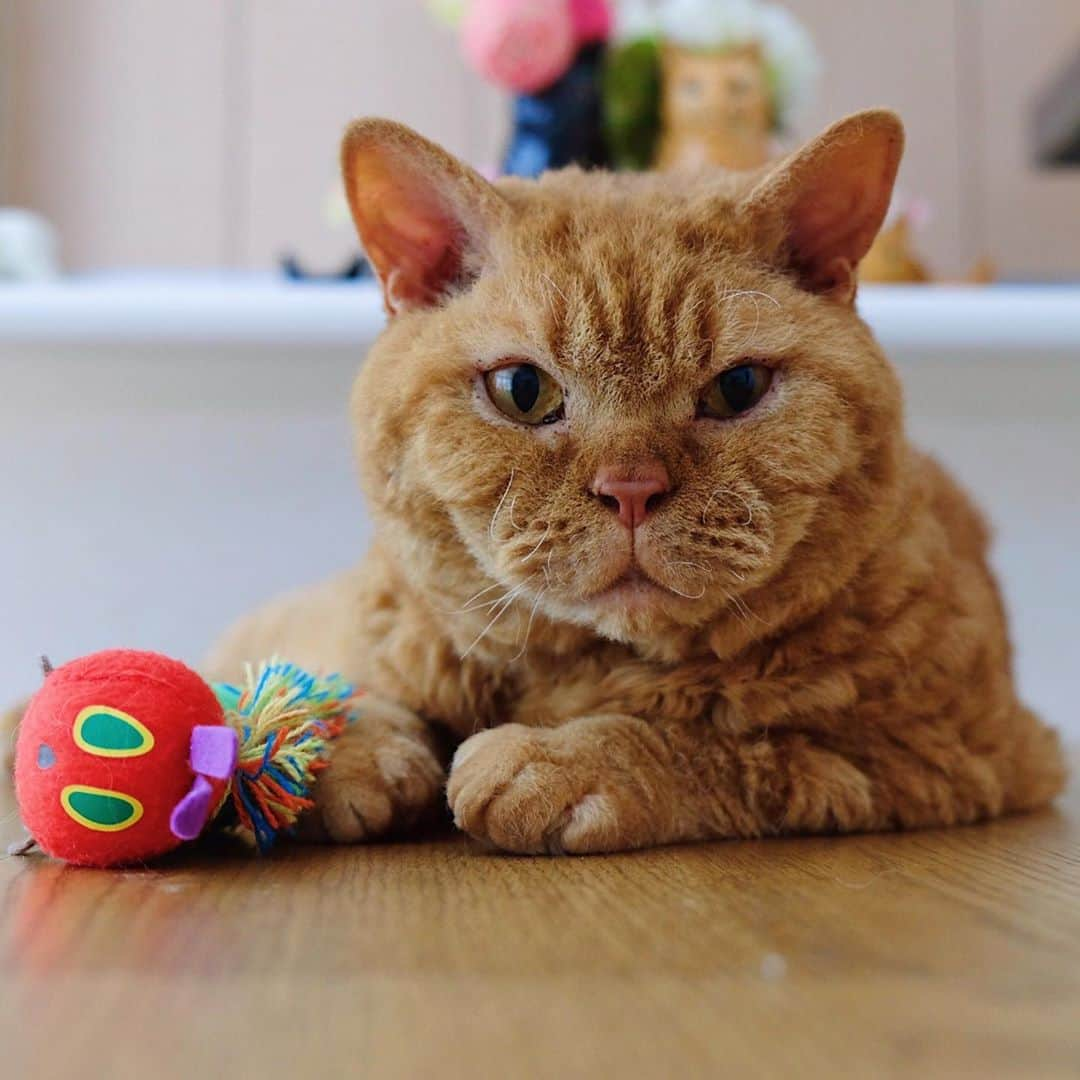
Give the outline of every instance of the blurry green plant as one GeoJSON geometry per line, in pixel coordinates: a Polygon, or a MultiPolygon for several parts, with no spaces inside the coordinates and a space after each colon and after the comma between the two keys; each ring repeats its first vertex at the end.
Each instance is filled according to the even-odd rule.
{"type": "Polygon", "coordinates": [[[437,19],[452,27],[457,27],[463,19],[467,0],[428,0],[428,8],[437,19]]]}
{"type": "Polygon", "coordinates": [[[602,92],[605,135],[614,166],[620,169],[643,170],[651,166],[660,132],[660,104],[661,92],[659,43],[655,38],[647,37],[611,45],[604,66],[602,92]]]}

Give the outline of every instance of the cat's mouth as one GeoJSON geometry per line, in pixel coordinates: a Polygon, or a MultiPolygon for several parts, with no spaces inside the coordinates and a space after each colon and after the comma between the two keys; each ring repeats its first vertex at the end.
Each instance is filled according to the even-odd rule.
{"type": "Polygon", "coordinates": [[[648,607],[661,597],[670,598],[674,593],[647,575],[637,564],[633,565],[609,585],[588,597],[589,602],[606,606],[615,606],[626,609],[637,609],[648,607]]]}

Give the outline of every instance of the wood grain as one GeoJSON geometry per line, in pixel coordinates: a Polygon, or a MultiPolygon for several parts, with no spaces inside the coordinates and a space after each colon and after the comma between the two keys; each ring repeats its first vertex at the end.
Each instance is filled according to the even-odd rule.
{"type": "Polygon", "coordinates": [[[1080,1063],[1080,802],[1075,791],[1059,809],[966,830],[706,845],[611,857],[536,859],[487,856],[460,838],[355,849],[294,849],[260,862],[228,852],[197,852],[144,872],[73,871],[38,857],[0,860],[0,1028],[6,1077],[310,1076],[657,1076],[1077,1076],[1080,1063]]]}

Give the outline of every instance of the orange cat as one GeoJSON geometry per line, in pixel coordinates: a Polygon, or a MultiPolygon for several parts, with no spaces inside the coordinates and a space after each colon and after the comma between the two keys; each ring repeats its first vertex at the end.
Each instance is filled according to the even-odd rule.
{"type": "Polygon", "coordinates": [[[1003,606],[986,562],[987,528],[953,480],[905,440],[899,381],[853,307],[856,268],[883,220],[902,149],[902,127],[891,112],[853,115],[766,172],[685,178],[569,172],[492,184],[405,127],[379,119],[354,123],[343,143],[346,186],[360,236],[381,280],[391,321],[359,373],[351,405],[364,484],[378,541],[355,572],[247,618],[216,651],[211,674],[234,676],[242,660],[278,652],[304,664],[337,669],[370,689],[361,719],[343,736],[319,789],[316,822],[336,841],[357,841],[404,828],[442,800],[445,782],[456,824],[477,838],[516,852],[598,852],[700,838],[949,825],[1045,805],[1063,786],[1057,737],[1016,700],[1003,606]],[[437,731],[460,742],[446,776],[437,731]]]}

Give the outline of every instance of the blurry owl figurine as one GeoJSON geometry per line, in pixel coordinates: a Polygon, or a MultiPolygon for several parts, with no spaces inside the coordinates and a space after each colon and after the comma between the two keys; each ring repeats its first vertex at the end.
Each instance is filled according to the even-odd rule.
{"type": "Polygon", "coordinates": [[[661,169],[682,168],[696,169],[717,165],[742,170],[759,168],[772,157],[772,106],[767,74],[760,48],[755,43],[717,51],[694,50],[668,44],[661,49],[661,137],[656,165],[661,169]]]}
{"type": "Polygon", "coordinates": [[[881,229],[859,267],[859,279],[866,282],[895,284],[906,283],[923,283],[930,280],[930,273],[914,250],[912,236],[912,223],[907,213],[899,213],[881,229]]]}

